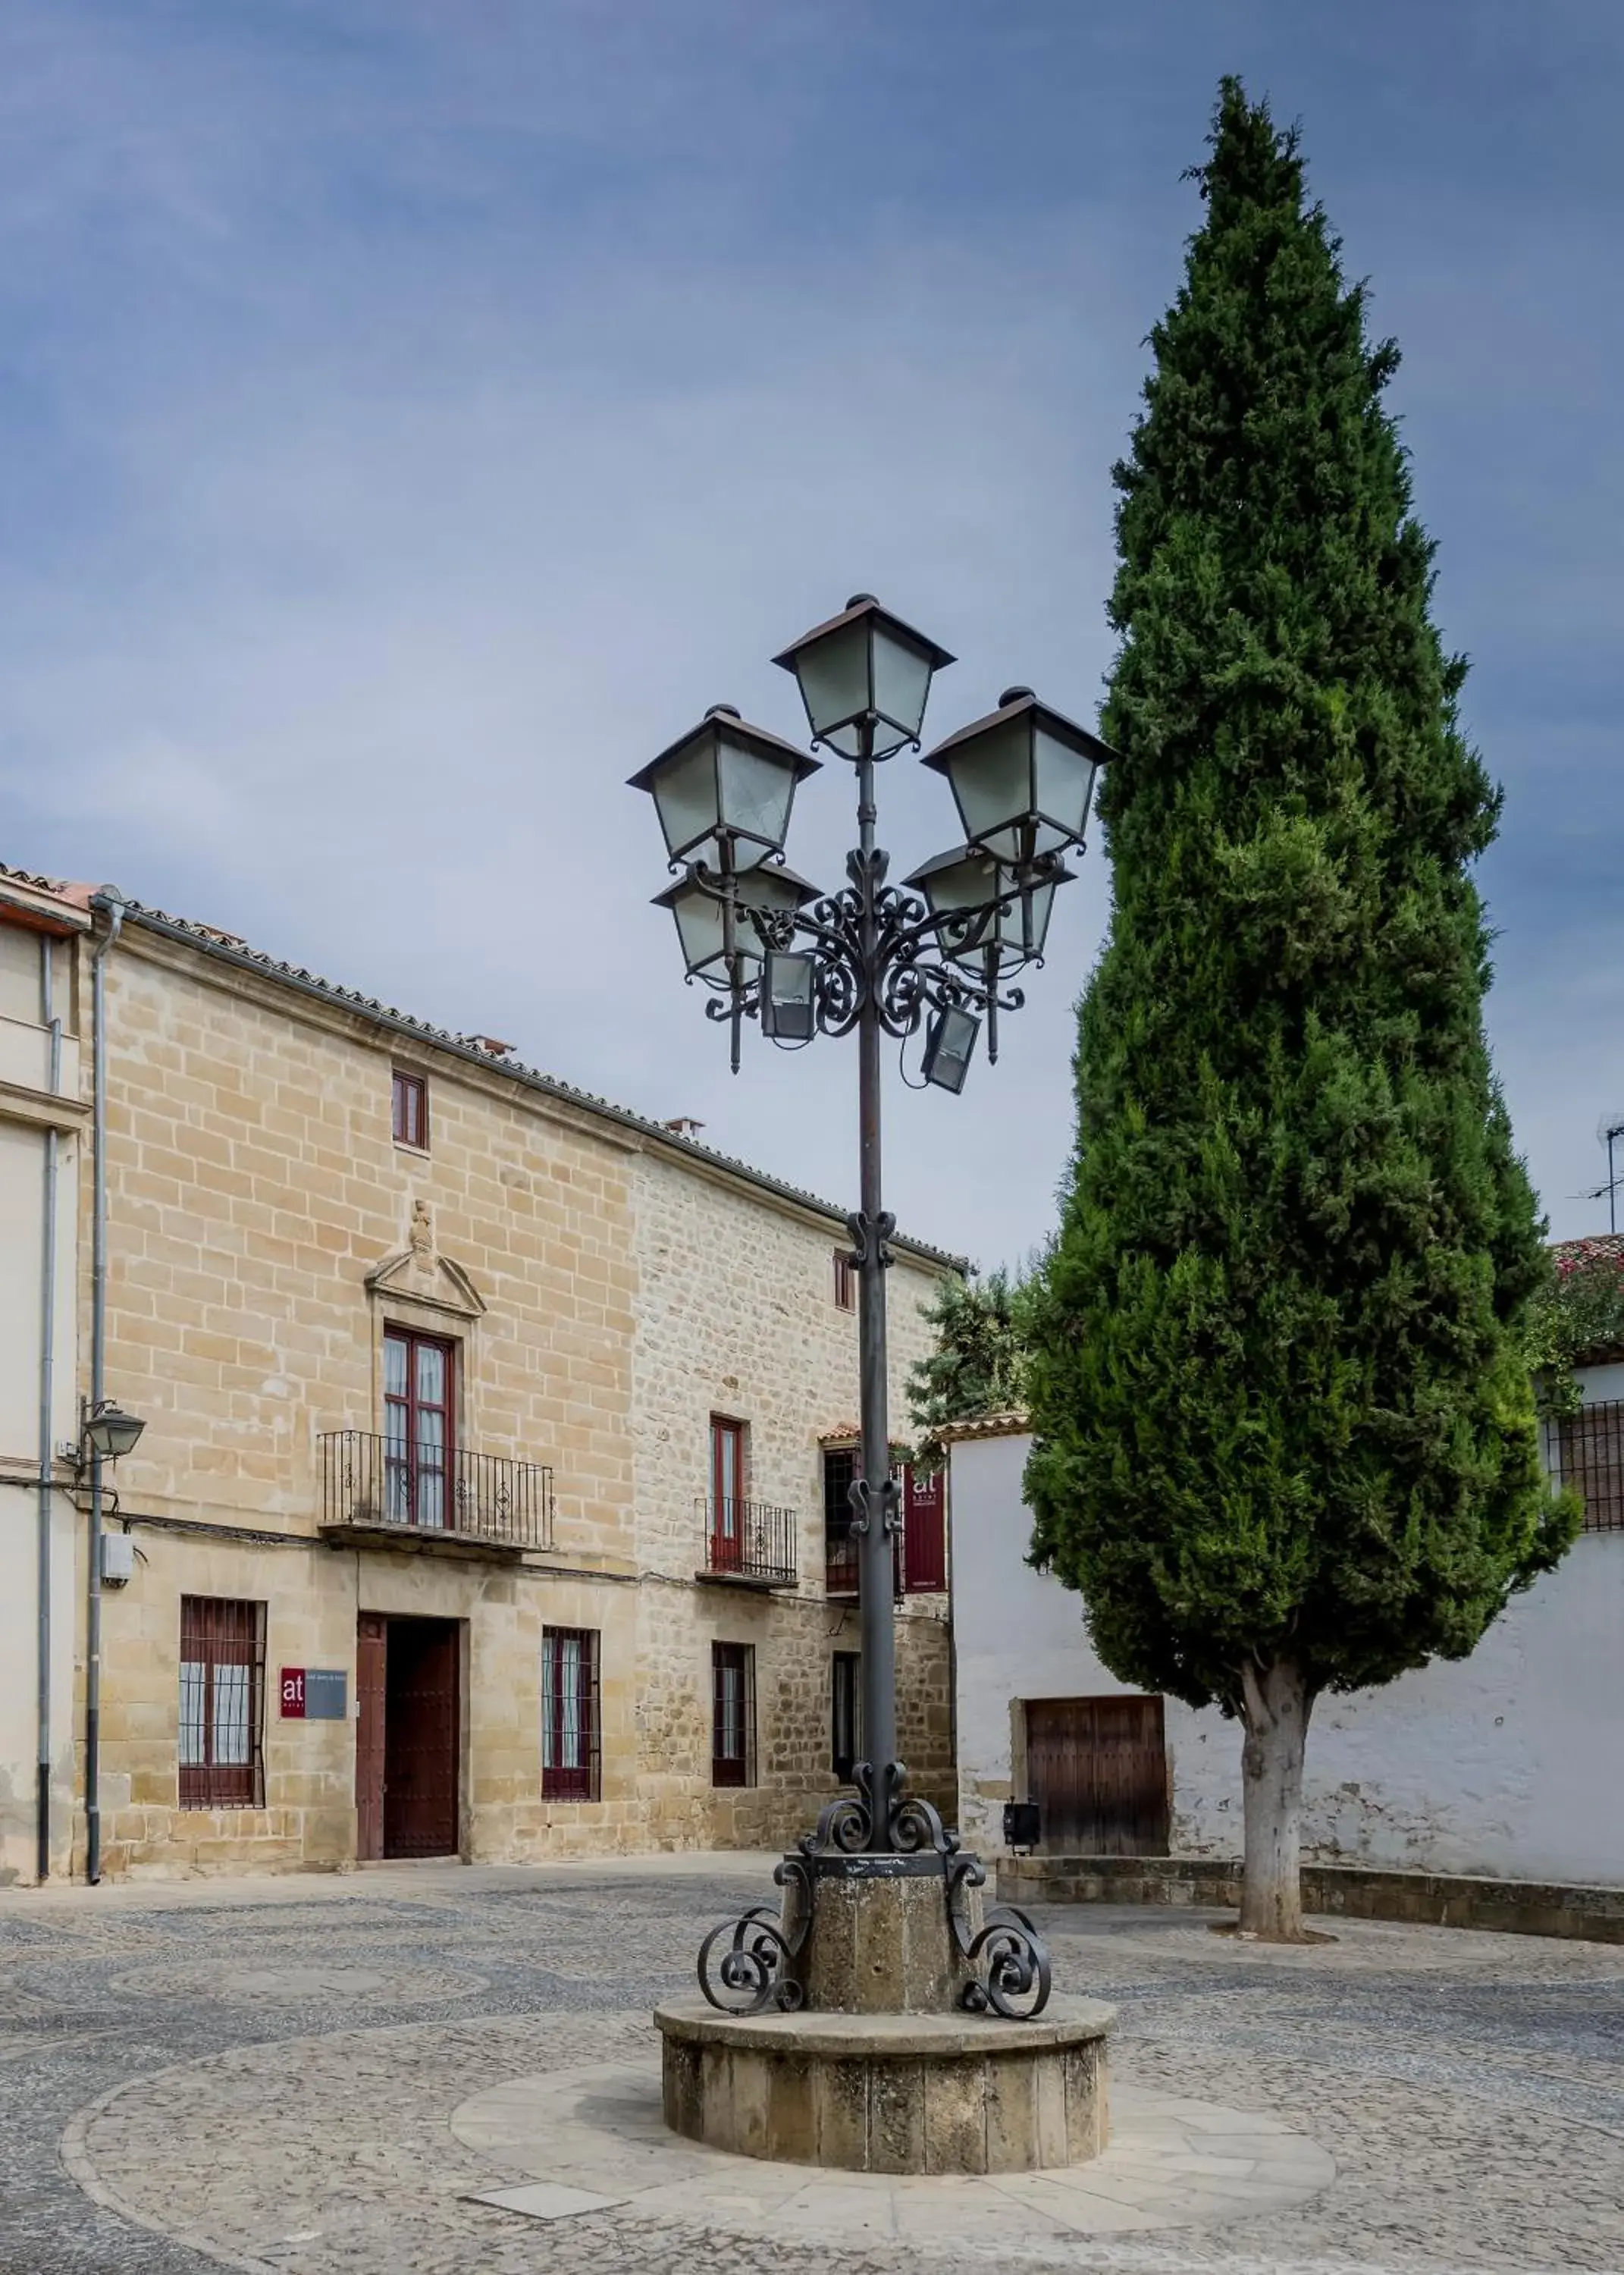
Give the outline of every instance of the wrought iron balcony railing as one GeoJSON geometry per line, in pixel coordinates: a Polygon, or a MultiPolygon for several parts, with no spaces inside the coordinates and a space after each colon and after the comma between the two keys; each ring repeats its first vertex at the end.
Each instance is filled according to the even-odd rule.
{"type": "Polygon", "coordinates": [[[794,1588],[797,1583],[796,1551],[797,1511],[753,1501],[704,1496],[695,1504],[705,1526],[706,1563],[699,1577],[732,1581],[769,1588],[794,1588]]]}
{"type": "Polygon", "coordinates": [[[554,1531],[554,1485],[551,1467],[352,1430],[322,1433],[318,1441],[321,1474],[323,1529],[397,1531],[423,1539],[436,1536],[470,1539],[513,1550],[551,1548],[554,1531]]]}

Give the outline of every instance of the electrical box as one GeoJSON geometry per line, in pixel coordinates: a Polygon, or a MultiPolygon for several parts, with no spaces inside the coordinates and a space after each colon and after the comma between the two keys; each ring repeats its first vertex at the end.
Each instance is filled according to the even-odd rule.
{"type": "Polygon", "coordinates": [[[1029,1850],[1036,1847],[1040,1836],[1040,1815],[1039,1804],[1029,1802],[1006,1803],[1004,1808],[1002,1825],[1005,1845],[1012,1849],[1029,1850]]]}
{"type": "Polygon", "coordinates": [[[103,1586],[117,1588],[126,1584],[132,1576],[135,1559],[135,1544],[131,1535],[122,1531],[109,1531],[102,1534],[101,1539],[101,1576],[103,1586]]]}

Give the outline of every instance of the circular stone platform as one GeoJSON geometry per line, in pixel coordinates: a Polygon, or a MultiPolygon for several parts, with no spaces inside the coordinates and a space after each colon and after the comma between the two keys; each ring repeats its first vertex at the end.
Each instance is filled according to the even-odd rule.
{"type": "MultiPolygon", "coordinates": [[[[466,2098],[450,2115],[451,2135],[489,2164],[533,2183],[482,2188],[475,2201],[542,2222],[600,2205],[630,2219],[650,2218],[781,2245],[804,2244],[827,2256],[899,2238],[928,2245],[972,2246],[1019,2259],[1062,2238],[1106,2236],[1248,2219],[1308,2203],[1335,2181],[1336,2165],[1326,2150],[1273,2116],[1208,2102],[1121,2088],[1114,2100],[1112,2143],[1092,2163],[1042,2173],[964,2177],[841,2173],[731,2155],[684,2141],[664,2126],[654,2062],[621,2053],[616,2060],[508,2079],[466,2098]]],[[[213,2120],[200,2106],[200,2128],[213,2120]]]]}
{"type": "Polygon", "coordinates": [[[1041,2170],[1084,2163],[1097,2158],[1108,2139],[1106,2046],[1114,2009],[1091,1999],[1054,2000],[1039,2019],[1019,2022],[974,2014],[721,2014],[701,1999],[660,2006],[653,2017],[663,2039],[662,2095],[665,2120],[675,2132],[722,2151],[771,2160],[877,2173],[981,2174],[1041,2170]]]}

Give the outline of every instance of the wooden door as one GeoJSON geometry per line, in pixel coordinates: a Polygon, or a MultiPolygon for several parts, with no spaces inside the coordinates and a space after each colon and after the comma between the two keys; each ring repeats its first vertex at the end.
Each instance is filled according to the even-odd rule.
{"type": "Polygon", "coordinates": [[[383,1836],[386,1688],[387,1622],[381,1614],[362,1613],[358,1617],[356,1760],[357,1854],[360,1861],[377,1860],[384,1855],[383,1836]]]}
{"type": "Polygon", "coordinates": [[[383,1854],[391,1858],[456,1856],[458,1849],[459,1651],[456,1621],[401,1618],[389,1621],[386,1692],[383,1854]]]}
{"type": "Polygon", "coordinates": [[[1170,1819],[1163,1702],[1159,1697],[1127,1696],[1026,1701],[1028,1794],[1040,1806],[1040,1846],[1049,1853],[1084,1856],[1166,1855],[1168,1848],[1170,1819]]]}

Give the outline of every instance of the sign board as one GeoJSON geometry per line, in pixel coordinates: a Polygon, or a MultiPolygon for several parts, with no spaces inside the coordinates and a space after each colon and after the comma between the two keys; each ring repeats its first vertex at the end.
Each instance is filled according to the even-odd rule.
{"type": "Polygon", "coordinates": [[[347,1678],[345,1670],[283,1668],[280,1676],[280,1710],[283,1719],[344,1719],[347,1714],[347,1678]]]}

